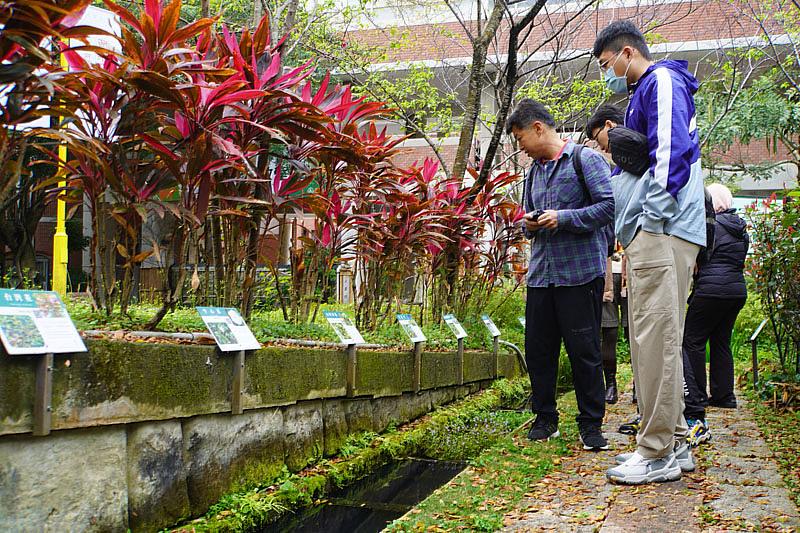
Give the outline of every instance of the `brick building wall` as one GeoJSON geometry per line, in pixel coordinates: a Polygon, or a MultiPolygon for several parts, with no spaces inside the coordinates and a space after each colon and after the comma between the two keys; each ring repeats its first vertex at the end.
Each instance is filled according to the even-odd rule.
{"type": "MultiPolygon", "coordinates": [[[[655,27],[652,31],[659,43],[675,43],[699,41],[715,41],[759,35],[760,29],[752,20],[742,15],[741,9],[731,2],[713,0],[709,1],[674,3],[588,11],[569,22],[559,37],[544,45],[542,51],[551,51],[557,49],[590,50],[598,32],[613,20],[632,19],[642,27],[655,27]]],[[[379,46],[386,49],[389,62],[400,62],[462,58],[470,58],[472,54],[470,40],[459,22],[402,26],[402,33],[385,29],[371,29],[348,32],[342,39],[346,42],[357,42],[362,45],[379,46]],[[401,42],[401,35],[405,35],[401,46],[390,46],[401,42]]],[[[569,13],[555,13],[537,16],[533,29],[522,46],[522,52],[533,51],[575,14],[569,13]]],[[[505,54],[508,43],[507,26],[501,29],[490,53],[505,54]]],[[[474,23],[466,23],[473,33],[474,23]]]]}

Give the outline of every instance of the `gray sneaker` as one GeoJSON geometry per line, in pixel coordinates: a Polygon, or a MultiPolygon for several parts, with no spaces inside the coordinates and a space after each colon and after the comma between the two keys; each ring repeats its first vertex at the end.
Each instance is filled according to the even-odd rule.
{"type": "Polygon", "coordinates": [[[696,466],[691,450],[690,446],[686,440],[682,440],[675,443],[674,454],[682,472],[691,472],[695,470],[696,466]]]}
{"type": "MultiPolygon", "coordinates": [[[[685,441],[682,444],[677,442],[674,451],[675,456],[682,472],[691,472],[695,470],[696,466],[689,446],[685,441]]],[[[614,460],[618,464],[622,464],[632,457],[634,452],[629,452],[616,455],[614,460]]]]}
{"type": "Polygon", "coordinates": [[[674,481],[681,478],[681,469],[673,453],[661,458],[647,459],[634,452],[627,461],[607,471],[607,476],[610,481],[617,483],[632,485],[660,482],[674,481]]]}

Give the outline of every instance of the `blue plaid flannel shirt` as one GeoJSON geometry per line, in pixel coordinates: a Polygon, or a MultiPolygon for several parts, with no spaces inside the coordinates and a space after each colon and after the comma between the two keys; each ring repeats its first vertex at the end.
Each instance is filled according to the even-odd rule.
{"type": "Polygon", "coordinates": [[[524,190],[524,206],[526,213],[535,209],[558,210],[558,226],[555,230],[541,229],[531,232],[525,230],[526,237],[531,238],[531,254],[527,278],[527,287],[578,286],[604,276],[607,254],[607,244],[603,229],[614,220],[614,201],[610,179],[610,168],[604,157],[592,149],[584,148],[581,155],[586,187],[582,185],[574,169],[572,160],[575,144],[569,140],[558,159],[544,162],[535,161],[526,176],[524,190]],[[587,188],[592,201],[585,197],[587,188]]]}

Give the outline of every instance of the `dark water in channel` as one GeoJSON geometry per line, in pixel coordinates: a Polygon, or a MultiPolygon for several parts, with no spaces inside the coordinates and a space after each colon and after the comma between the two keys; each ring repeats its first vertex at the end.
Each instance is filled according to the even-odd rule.
{"type": "Polygon", "coordinates": [[[380,532],[388,523],[400,517],[465,468],[464,463],[408,459],[384,466],[374,474],[331,496],[326,503],[287,517],[265,528],[262,532],[355,533],[380,532]]]}

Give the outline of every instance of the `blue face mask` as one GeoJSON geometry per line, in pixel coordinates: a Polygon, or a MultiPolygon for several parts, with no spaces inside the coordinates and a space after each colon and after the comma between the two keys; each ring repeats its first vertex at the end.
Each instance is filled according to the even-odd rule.
{"type": "Polygon", "coordinates": [[[604,77],[605,82],[608,89],[617,94],[627,94],[627,80],[626,76],[616,76],[613,67],[606,70],[604,77]]]}
{"type": "Polygon", "coordinates": [[[626,69],[625,74],[621,76],[617,76],[614,70],[614,66],[621,56],[622,50],[620,52],[615,60],[604,73],[604,80],[608,89],[617,94],[627,94],[627,72],[630,67],[630,62],[626,69]]]}

